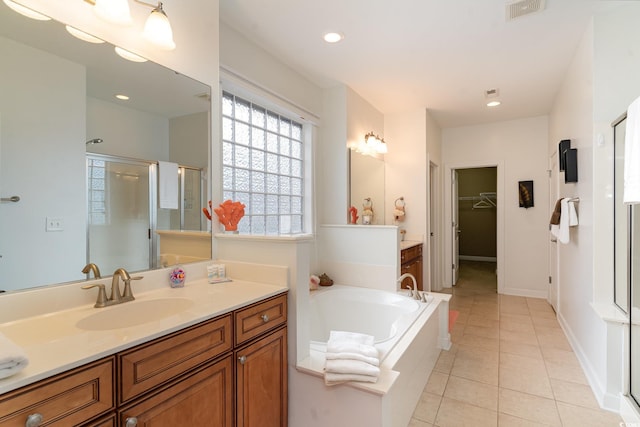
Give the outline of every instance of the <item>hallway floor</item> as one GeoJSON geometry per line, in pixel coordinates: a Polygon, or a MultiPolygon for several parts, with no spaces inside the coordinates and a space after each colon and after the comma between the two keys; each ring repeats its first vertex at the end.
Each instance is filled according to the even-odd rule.
{"type": "Polygon", "coordinates": [[[623,420],[616,414],[600,409],[578,361],[557,321],[550,305],[543,299],[497,295],[496,289],[495,263],[475,262],[462,262],[459,282],[454,289],[449,309],[460,311],[451,333],[453,344],[451,351],[442,351],[416,409],[409,427],[514,426],[535,426],[618,427],[623,420]]]}

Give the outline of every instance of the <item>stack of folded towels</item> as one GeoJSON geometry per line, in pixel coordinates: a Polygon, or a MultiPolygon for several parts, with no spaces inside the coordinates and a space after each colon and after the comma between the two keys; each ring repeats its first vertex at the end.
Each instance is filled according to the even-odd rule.
{"type": "Polygon", "coordinates": [[[334,385],[349,381],[376,382],[380,374],[378,350],[373,346],[374,342],[374,337],[369,335],[349,332],[337,331],[331,331],[329,340],[327,344],[324,379],[326,385],[334,385]]]}
{"type": "Polygon", "coordinates": [[[27,366],[28,360],[26,355],[23,350],[1,333],[0,334],[0,379],[8,377],[19,372],[27,366]]]}

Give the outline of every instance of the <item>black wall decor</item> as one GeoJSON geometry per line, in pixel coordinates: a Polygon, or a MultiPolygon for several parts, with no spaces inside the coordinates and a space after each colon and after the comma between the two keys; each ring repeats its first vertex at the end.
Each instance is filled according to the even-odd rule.
{"type": "Polygon", "coordinates": [[[571,148],[571,140],[569,139],[564,139],[566,140],[561,140],[558,146],[559,166],[559,171],[564,171],[565,169],[565,151],[571,148]]]}
{"type": "Polygon", "coordinates": [[[519,207],[529,208],[534,206],[534,200],[533,183],[532,179],[527,181],[519,181],[518,185],[519,201],[519,207]]]}
{"type": "Polygon", "coordinates": [[[568,149],[565,153],[565,183],[569,183],[578,182],[578,172],[577,153],[577,149],[568,149]]]}

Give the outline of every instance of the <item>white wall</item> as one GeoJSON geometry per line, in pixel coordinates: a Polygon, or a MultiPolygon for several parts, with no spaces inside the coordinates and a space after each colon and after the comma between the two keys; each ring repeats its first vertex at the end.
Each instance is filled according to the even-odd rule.
{"type": "Polygon", "coordinates": [[[17,203],[3,203],[0,207],[0,289],[11,290],[82,278],[80,271],[85,262],[86,222],[86,201],[85,180],[78,177],[85,177],[85,131],[86,73],[84,67],[66,60],[4,38],[0,38],[0,55],[2,62],[0,73],[0,108],[2,124],[0,138],[0,193],[3,197],[18,196],[22,199],[17,203]],[[62,220],[63,231],[45,232],[46,217],[55,217],[62,220]],[[49,186],[55,187],[55,191],[46,191],[49,186]]]}
{"type": "MultiPolygon", "coordinates": [[[[548,278],[548,253],[547,249],[549,217],[547,159],[548,118],[544,116],[531,118],[473,126],[444,129],[442,155],[444,166],[445,194],[444,201],[445,211],[444,224],[451,224],[451,193],[449,189],[451,181],[451,169],[485,166],[498,166],[497,188],[498,198],[497,202],[498,234],[497,244],[498,270],[498,289],[501,293],[545,298],[547,294],[548,278]],[[518,184],[519,180],[534,180],[535,206],[529,209],[519,208],[518,195],[518,184]]],[[[445,265],[451,265],[451,238],[447,235],[445,249],[445,265]]],[[[446,284],[451,284],[451,270],[445,269],[446,284]]]]}

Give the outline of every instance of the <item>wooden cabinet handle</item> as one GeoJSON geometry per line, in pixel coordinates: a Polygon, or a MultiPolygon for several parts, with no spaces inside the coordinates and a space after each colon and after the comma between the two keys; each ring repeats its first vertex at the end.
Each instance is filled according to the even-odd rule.
{"type": "Polygon", "coordinates": [[[239,360],[240,364],[244,365],[246,362],[246,356],[241,356],[239,357],[238,358],[238,362],[239,360]]]}
{"type": "Polygon", "coordinates": [[[28,416],[25,423],[25,427],[36,427],[40,426],[43,421],[43,417],[40,413],[36,413],[28,416]]]}
{"type": "Polygon", "coordinates": [[[262,322],[267,323],[269,320],[269,316],[267,314],[263,314],[259,317],[264,321],[262,322]]]}
{"type": "Polygon", "coordinates": [[[136,427],[138,422],[137,418],[135,417],[127,417],[125,421],[125,427],[136,427]]]}

